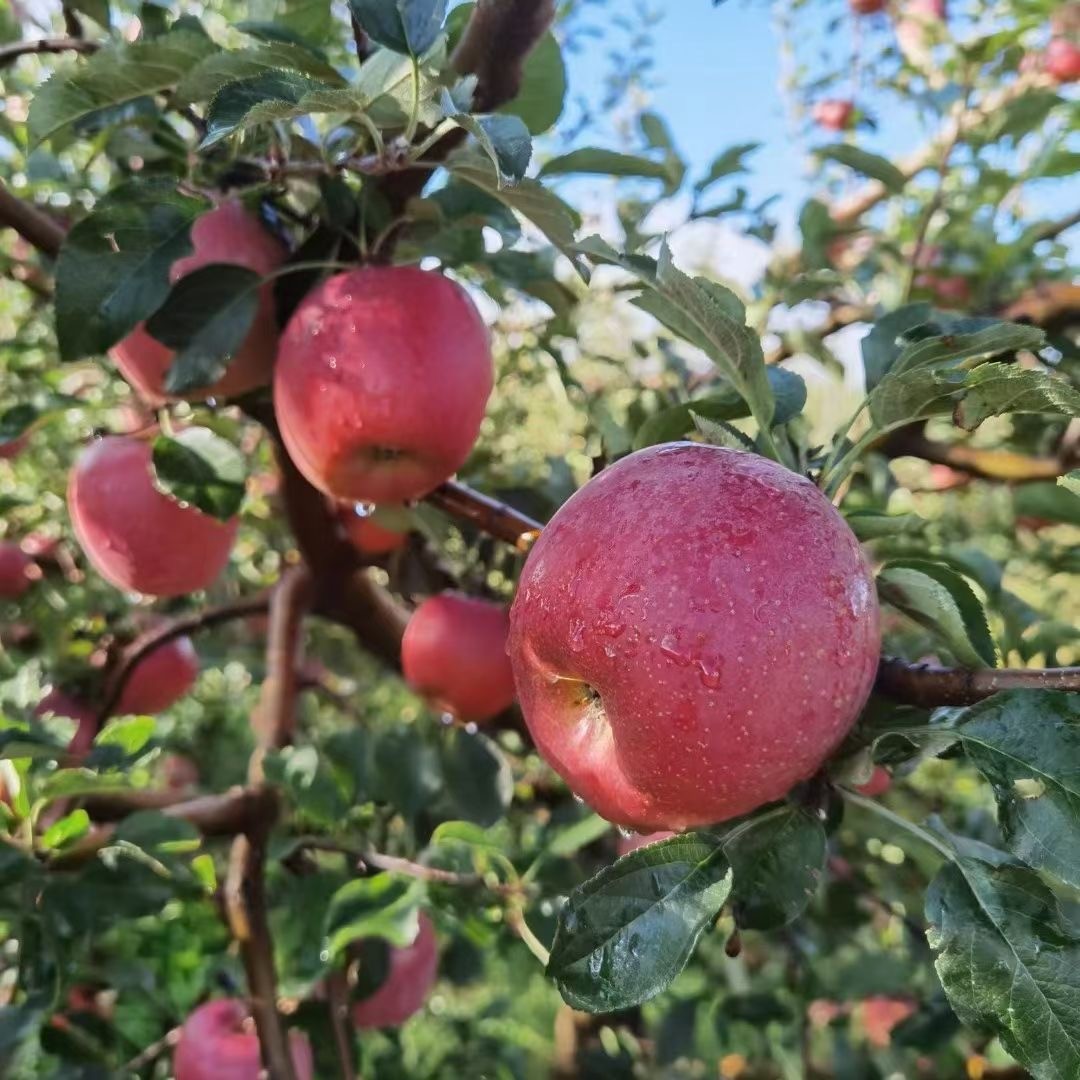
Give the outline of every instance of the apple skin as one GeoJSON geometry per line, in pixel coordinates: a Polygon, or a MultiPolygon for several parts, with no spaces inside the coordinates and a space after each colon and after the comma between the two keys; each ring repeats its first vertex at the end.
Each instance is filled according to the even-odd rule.
{"type": "Polygon", "coordinates": [[[669,838],[675,834],[670,831],[659,831],[659,832],[644,834],[638,833],[628,836],[620,835],[617,842],[617,853],[621,857],[631,853],[643,847],[669,838]]]}
{"type": "Polygon", "coordinates": [[[130,437],[110,436],[97,441],[85,450],[69,474],[68,507],[76,537],[94,568],[110,583],[121,589],[159,597],[179,596],[209,587],[227,565],[237,528],[236,521],[221,522],[192,507],[186,507],[158,490],[153,481],[150,444],[130,437]]]}
{"type": "Polygon", "coordinates": [[[916,1011],[913,1003],[907,1000],[885,996],[872,996],[862,1001],[857,1010],[858,1015],[869,1042],[876,1047],[882,1048],[890,1046],[892,1030],[916,1011]]]}
{"type": "Polygon", "coordinates": [[[399,1026],[421,1009],[436,979],[438,966],[437,942],[432,924],[425,913],[419,915],[419,932],[413,943],[406,948],[390,948],[389,969],[385,980],[371,996],[353,1006],[351,1019],[358,1029],[381,1028],[399,1026]]]}
{"type": "Polygon", "coordinates": [[[638,451],[600,473],[566,502],[539,536],[526,562],[511,613],[510,652],[520,704],[538,750],[574,791],[606,819],[641,832],[683,829],[727,820],[785,796],[794,785],[814,774],[853,725],[872,687],[880,644],[879,615],[873,577],[852,532],[831,504],[811,482],[757,455],[691,443],[673,443],[638,451]]]}
{"type": "Polygon", "coordinates": [[[25,433],[0,445],[0,460],[12,460],[19,456],[26,447],[29,441],[29,435],[25,433]]]}
{"type": "Polygon", "coordinates": [[[275,408],[286,450],[304,476],[322,492],[344,501],[401,502],[421,497],[452,475],[466,460],[475,442],[493,383],[493,364],[487,328],[466,292],[445,276],[409,267],[367,267],[334,276],[315,288],[297,308],[281,337],[274,380],[275,408]]]}
{"type": "Polygon", "coordinates": [[[892,783],[892,778],[889,772],[882,766],[875,766],[870,778],[866,783],[856,786],[855,791],[863,796],[871,798],[880,796],[888,791],[892,783]]]}
{"type": "Polygon", "coordinates": [[[855,14],[862,15],[874,14],[882,11],[888,6],[888,0],[849,0],[850,8],[855,14]]]}
{"type": "Polygon", "coordinates": [[[13,600],[22,596],[33,582],[34,562],[17,543],[10,542],[0,542],[0,599],[13,600]]]}
{"type": "Polygon", "coordinates": [[[406,543],[407,533],[389,529],[381,525],[370,516],[361,516],[348,507],[340,513],[340,519],[348,540],[362,554],[370,556],[385,555],[399,549],[406,543]]]}
{"type": "Polygon", "coordinates": [[[850,125],[854,110],[854,104],[851,100],[825,99],[815,103],[812,108],[812,118],[820,126],[828,130],[839,132],[847,129],[850,125]]]}
{"type": "Polygon", "coordinates": [[[69,754],[81,758],[88,753],[99,728],[97,712],[89,706],[73,698],[58,688],[54,688],[43,697],[34,710],[35,716],[42,717],[50,714],[75,720],[78,726],[68,745],[69,754]]]}
{"type": "MultiPolygon", "coordinates": [[[[208,1001],[193,1011],[182,1026],[173,1059],[175,1080],[257,1080],[264,1075],[258,1037],[253,1027],[246,1023],[250,1017],[250,1010],[244,1002],[234,999],[208,1001]]],[[[290,1051],[296,1080],[312,1080],[314,1073],[314,1059],[309,1041],[303,1033],[293,1031],[289,1033],[290,1051]]]]}
{"type": "Polygon", "coordinates": [[[501,605],[453,592],[445,592],[424,601],[411,616],[402,639],[402,668],[405,679],[413,688],[462,720],[477,722],[489,719],[510,706],[514,699],[514,677],[506,650],[509,625],[507,612],[501,605]]]}
{"type": "Polygon", "coordinates": [[[1043,57],[1044,68],[1051,77],[1060,84],[1080,80],[1080,45],[1066,38],[1058,37],[1052,39],[1048,44],[1043,57]]]}
{"type": "MultiPolygon", "coordinates": [[[[192,253],[174,262],[168,274],[172,283],[199,268],[215,263],[239,264],[264,276],[279,267],[285,258],[285,249],[239,202],[228,201],[197,218],[192,227],[192,253]]],[[[265,283],[259,290],[259,305],[249,333],[229,363],[225,374],[214,384],[180,395],[186,400],[201,400],[211,396],[231,397],[267,384],[271,378],[278,337],[272,286],[265,283]]],[[[148,403],[157,406],[172,398],[165,392],[164,381],[174,356],[174,352],[153,338],[141,324],[111,350],[110,354],[124,378],[148,403]]]]}
{"type": "Polygon", "coordinates": [[[167,642],[151,652],[134,667],[125,684],[115,711],[118,715],[133,714],[155,714],[165,710],[190,691],[199,674],[199,659],[190,638],[180,637],[167,642]]]}

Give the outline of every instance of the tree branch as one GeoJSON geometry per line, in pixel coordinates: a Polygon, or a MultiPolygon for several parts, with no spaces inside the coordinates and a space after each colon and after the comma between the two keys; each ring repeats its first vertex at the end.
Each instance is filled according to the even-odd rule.
{"type": "Polygon", "coordinates": [[[58,54],[66,52],[91,53],[99,49],[102,43],[77,37],[56,37],[29,41],[18,41],[0,47],[0,68],[10,65],[22,57],[27,55],[58,54]]]}
{"type": "Polygon", "coordinates": [[[1035,689],[1080,692],[1080,667],[1036,669],[976,669],[947,668],[909,663],[895,658],[882,658],[874,685],[877,692],[893,700],[921,707],[956,706],[974,704],[1001,691],[1015,689],[1035,689]]]}
{"type": "Polygon", "coordinates": [[[425,501],[448,515],[469,521],[481,531],[515,546],[519,551],[526,552],[539,535],[543,527],[541,523],[505,504],[455,481],[447,481],[425,497],[425,501]]]}
{"type": "Polygon", "coordinates": [[[0,226],[12,228],[24,239],[44,254],[54,257],[58,254],[65,235],[64,229],[55,221],[32,204],[12,195],[5,185],[0,181],[0,226]]]}
{"type": "MultiPolygon", "coordinates": [[[[295,1080],[288,1040],[277,1010],[277,988],[273,946],[268,921],[265,888],[266,845],[273,817],[269,814],[253,822],[233,841],[225,887],[225,911],[232,934],[239,944],[247,976],[252,1009],[264,1064],[271,1080],[295,1080]]],[[[263,782],[264,755],[287,744],[293,733],[297,687],[297,660],[303,617],[310,594],[310,574],[303,564],[286,569],[271,598],[267,658],[267,673],[251,724],[256,743],[248,767],[248,785],[259,788],[263,782]]]]}

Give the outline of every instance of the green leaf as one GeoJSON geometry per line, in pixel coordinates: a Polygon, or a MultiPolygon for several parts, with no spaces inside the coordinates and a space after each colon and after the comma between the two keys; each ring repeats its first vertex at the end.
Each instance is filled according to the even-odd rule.
{"type": "Polygon", "coordinates": [[[868,405],[871,417],[876,427],[882,430],[890,429],[915,420],[951,412],[963,395],[967,373],[961,370],[936,371],[919,369],[886,376],[868,397],[868,405]]]}
{"type": "Polygon", "coordinates": [[[697,942],[728,897],[731,889],[731,872],[720,846],[693,835],[675,837],[634,851],[573,890],[560,913],[547,970],[566,1001],[575,1008],[593,1012],[610,1012],[638,1005],[664,990],[685,966],[697,942]]]}
{"type": "Polygon", "coordinates": [[[1036,482],[1017,485],[1012,490],[1013,511],[1016,516],[1026,516],[1054,522],[1080,526],[1080,485],[1075,494],[1068,489],[1067,476],[1056,481],[1036,482]]]}
{"type": "Polygon", "coordinates": [[[212,384],[224,376],[230,362],[247,337],[258,311],[260,275],[248,268],[233,264],[216,263],[200,267],[178,280],[162,305],[147,321],[146,330],[153,337],[174,351],[175,355],[165,378],[165,390],[182,397],[186,392],[212,384]]]}
{"type": "Polygon", "coordinates": [[[532,222],[558,250],[568,257],[578,273],[585,277],[586,273],[574,251],[575,231],[580,222],[576,212],[537,181],[527,178],[512,186],[502,186],[498,173],[483,155],[466,151],[457,151],[448,158],[446,164],[451,174],[473,185],[532,222]]]}
{"type": "Polygon", "coordinates": [[[612,825],[595,813],[590,815],[571,825],[559,829],[547,844],[545,850],[547,854],[560,857],[567,857],[575,854],[584,847],[594,842],[611,831],[612,825]]]}
{"type": "Polygon", "coordinates": [[[447,0],[349,0],[350,11],[364,31],[376,42],[399,53],[421,56],[431,48],[442,29],[446,16],[447,0]]]}
{"type": "Polygon", "coordinates": [[[1033,326],[982,319],[956,319],[952,328],[945,328],[932,324],[909,331],[910,341],[903,347],[890,372],[890,376],[923,369],[951,366],[1022,349],[1036,351],[1045,344],[1045,332],[1033,326]]]}
{"type": "Polygon", "coordinates": [[[929,944],[937,954],[935,965],[950,1003],[964,1024],[997,1035],[1005,1049],[1039,1080],[1067,1080],[1080,1074],[1080,943],[1063,918],[1054,896],[1032,871],[1012,865],[992,866],[972,858],[961,858],[958,864],[947,864],[930,885],[926,902],[929,944]]]}
{"type": "Polygon", "coordinates": [[[515,182],[523,178],[532,154],[532,143],[530,134],[523,121],[518,116],[502,115],[473,116],[462,112],[454,117],[457,123],[471,134],[498,170],[500,177],[504,176],[515,182]]]}
{"type": "Polygon", "coordinates": [[[56,850],[64,848],[85,835],[90,829],[90,819],[88,813],[82,808],[75,810],[56,821],[45,831],[40,840],[41,846],[47,850],[56,850]]]}
{"type": "Polygon", "coordinates": [[[133,716],[120,719],[111,719],[94,739],[94,746],[99,748],[108,747],[119,748],[127,757],[133,757],[145,748],[155,733],[156,723],[152,716],[133,716]]]}
{"type": "Polygon", "coordinates": [[[245,487],[245,469],[243,457],[233,445],[215,434],[208,428],[186,428],[174,437],[159,435],[153,442],[153,463],[158,486],[178,501],[190,504],[222,521],[233,518],[243,502],[245,487]]]}
{"type": "Polygon", "coordinates": [[[517,95],[512,101],[502,107],[499,111],[520,117],[532,135],[540,135],[552,128],[562,114],[567,88],[566,70],[559,43],[549,30],[540,40],[525,60],[522,72],[521,85],[517,95]]]}
{"type": "Polygon", "coordinates": [[[879,318],[869,333],[862,339],[861,346],[867,392],[871,391],[892,368],[901,351],[901,335],[916,326],[923,325],[930,319],[932,312],[929,304],[920,302],[902,307],[879,318]]]}
{"type": "Polygon", "coordinates": [[[190,228],[197,215],[208,208],[204,202],[178,193],[171,181],[133,181],[114,189],[100,200],[92,211],[67,233],[57,261],[56,324],[61,360],[68,361],[102,353],[121,339],[161,304],[169,292],[169,270],[173,262],[191,252],[190,228]]]}
{"type": "Polygon", "coordinates": [[[513,776],[509,765],[502,753],[492,740],[479,733],[473,734],[459,728],[448,732],[441,745],[443,775],[447,794],[455,817],[488,827],[502,819],[511,801],[513,790],[513,776]]]}
{"type": "Polygon", "coordinates": [[[540,178],[577,174],[640,178],[662,180],[669,189],[674,176],[667,161],[655,161],[642,157],[599,148],[581,148],[551,159],[544,164],[539,173],[540,178]]]}
{"type": "Polygon", "coordinates": [[[869,510],[851,511],[845,515],[845,520],[858,539],[863,542],[889,537],[916,535],[922,532],[927,522],[916,514],[890,514],[869,510]]]}
{"type": "Polygon", "coordinates": [[[32,147],[98,111],[172,88],[198,62],[218,49],[207,35],[184,28],[147,41],[109,46],[91,56],[57,72],[37,90],[31,103],[27,123],[32,147]]]}
{"type": "Polygon", "coordinates": [[[270,782],[285,789],[289,797],[300,813],[322,827],[333,828],[345,817],[349,807],[331,771],[313,746],[289,748],[266,758],[266,775],[270,782]]]}
{"type": "Polygon", "coordinates": [[[419,930],[418,916],[423,889],[420,883],[411,879],[407,880],[389,873],[380,873],[370,877],[351,881],[336,891],[329,905],[324,926],[324,948],[329,964],[338,959],[350,944],[363,938],[380,938],[397,947],[406,947],[414,941],[419,930]]]}
{"type": "Polygon", "coordinates": [[[965,382],[965,393],[954,411],[957,425],[967,430],[973,430],[989,417],[1007,413],[1050,413],[1075,417],[1080,416],[1080,393],[1062,378],[1043,371],[1022,368],[1013,364],[987,363],[970,372],[965,382]]]}
{"type": "Polygon", "coordinates": [[[180,82],[175,92],[175,100],[182,104],[207,100],[225,85],[233,81],[257,76],[269,70],[283,70],[303,74],[330,86],[345,86],[346,82],[333,66],[304,46],[284,41],[272,41],[242,50],[216,52],[204,58],[188,72],[180,82]]]}
{"type": "Polygon", "coordinates": [[[714,159],[706,175],[694,185],[695,192],[701,193],[717,181],[727,176],[748,171],[743,159],[758,150],[763,145],[759,142],[749,142],[729,147],[714,159]]]}
{"type": "Polygon", "coordinates": [[[1070,493],[1080,497],[1080,469],[1076,469],[1058,478],[1057,484],[1066,489],[1070,493]]]}
{"type": "Polygon", "coordinates": [[[887,159],[848,143],[837,143],[832,145],[816,149],[813,153],[821,160],[832,160],[848,167],[862,175],[881,182],[890,193],[896,193],[902,190],[906,182],[904,174],[887,159]]]}
{"type": "Polygon", "coordinates": [[[695,430],[708,444],[724,448],[751,452],[756,449],[753,440],[733,426],[723,421],[709,419],[691,411],[691,417],[695,430]]]}
{"type": "Polygon", "coordinates": [[[999,827],[1011,852],[1030,866],[1048,872],[1075,887],[1080,887],[1080,696],[1063,692],[1020,690],[998,694],[963,711],[954,721],[954,730],[962,741],[968,757],[992,785],[997,799],[999,827]]]}
{"type": "Polygon", "coordinates": [[[784,805],[764,812],[733,828],[723,840],[723,851],[732,865],[732,908],[737,924],[742,927],[761,930],[778,928],[798,917],[806,908],[821,884],[826,854],[826,835],[822,822],[810,812],[796,806],[784,805]]]}
{"type": "Polygon", "coordinates": [[[996,663],[996,653],[982,606],[966,579],[943,564],[921,559],[908,559],[888,562],[877,576],[878,590],[882,600],[896,607],[915,621],[939,635],[962,664],[972,667],[993,667],[996,663]]]}

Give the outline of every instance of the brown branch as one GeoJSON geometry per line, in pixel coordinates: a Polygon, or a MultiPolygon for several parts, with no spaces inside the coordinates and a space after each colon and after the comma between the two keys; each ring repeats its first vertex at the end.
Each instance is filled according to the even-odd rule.
{"type": "MultiPolygon", "coordinates": [[[[834,302],[824,324],[806,332],[822,339],[854,323],[874,320],[874,311],[864,306],[838,302],[834,302]]],[[[765,355],[765,364],[777,364],[799,352],[798,346],[785,338],[780,345],[765,355]]]]}
{"type": "MultiPolygon", "coordinates": [[[[295,1080],[289,1043],[277,1009],[277,987],[273,947],[268,920],[265,886],[266,843],[274,815],[269,814],[251,823],[233,842],[224,891],[224,906],[230,930],[239,944],[247,976],[250,1001],[262,1055],[270,1080],[295,1080]]],[[[286,745],[293,732],[297,691],[297,657],[301,639],[302,620],[310,595],[310,574],[303,564],[286,569],[271,598],[267,656],[267,672],[252,722],[255,744],[248,768],[248,784],[255,787],[262,785],[265,754],[286,745]]]]}
{"type": "Polygon", "coordinates": [[[1047,221],[1032,228],[1026,235],[1027,240],[1032,244],[1047,240],[1056,238],[1057,236],[1080,223],[1080,208],[1058,219],[1047,221]]]}
{"type": "Polygon", "coordinates": [[[104,723],[117,706],[127,682],[140,661],[161,646],[173,640],[238,619],[265,613],[269,605],[269,596],[265,594],[247,598],[172,620],[138,637],[124,649],[108,678],[103,703],[99,713],[99,723],[104,723]]]}
{"type": "Polygon", "coordinates": [[[66,52],[92,53],[101,47],[101,43],[77,37],[57,37],[28,41],[18,41],[0,47],[0,67],[8,66],[25,55],[58,54],[66,52]]]}
{"type": "Polygon", "coordinates": [[[32,204],[13,195],[1,181],[0,183],[0,226],[11,228],[38,250],[51,257],[55,257],[59,252],[65,233],[63,227],[32,204]]]}
{"type": "Polygon", "coordinates": [[[1016,689],[1032,689],[1080,692],[1080,667],[1036,669],[976,669],[946,668],[928,665],[911,664],[899,659],[882,658],[874,687],[877,692],[893,700],[921,707],[955,706],[973,704],[1001,691],[1016,689]]]}
{"type": "Polygon", "coordinates": [[[543,528],[541,523],[507,505],[455,481],[448,481],[437,488],[424,499],[428,503],[447,514],[469,521],[481,531],[515,546],[519,551],[527,552],[543,528]]]}
{"type": "Polygon", "coordinates": [[[340,1066],[342,1080],[358,1080],[354,1059],[355,1055],[349,1020],[349,1008],[348,989],[344,971],[336,970],[326,977],[325,984],[327,995],[327,1002],[338,1061],[340,1066]]]}

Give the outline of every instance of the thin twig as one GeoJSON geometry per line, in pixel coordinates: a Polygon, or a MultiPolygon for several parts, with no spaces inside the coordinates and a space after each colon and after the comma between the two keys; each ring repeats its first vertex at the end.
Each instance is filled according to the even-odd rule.
{"type": "Polygon", "coordinates": [[[355,1054],[349,1019],[348,991],[344,971],[336,970],[325,978],[328,1008],[342,1080],[359,1080],[355,1066],[355,1054]]]}
{"type": "Polygon", "coordinates": [[[947,668],[921,664],[911,664],[899,659],[883,658],[879,665],[875,686],[877,692],[893,700],[921,707],[956,706],[974,704],[1001,691],[1016,689],[1035,689],[1080,692],[1080,667],[1034,669],[977,669],[947,668]]]}
{"type": "Polygon", "coordinates": [[[26,55],[57,54],[67,52],[92,53],[101,47],[101,43],[77,37],[56,37],[27,41],[18,41],[0,47],[0,67],[7,66],[26,55]]]}
{"type": "Polygon", "coordinates": [[[31,203],[14,196],[1,181],[0,184],[0,225],[12,228],[31,245],[48,256],[54,257],[58,254],[64,238],[65,232],[61,225],[31,203]]]}
{"type": "Polygon", "coordinates": [[[159,1039],[149,1045],[123,1066],[123,1073],[134,1073],[152,1063],[176,1045],[179,1040],[181,1028],[177,1027],[172,1029],[159,1039]]]}
{"type": "Polygon", "coordinates": [[[447,481],[425,497],[425,501],[448,514],[469,521],[483,532],[513,545],[520,551],[527,552],[543,528],[541,523],[507,505],[455,481],[447,481]]]}

